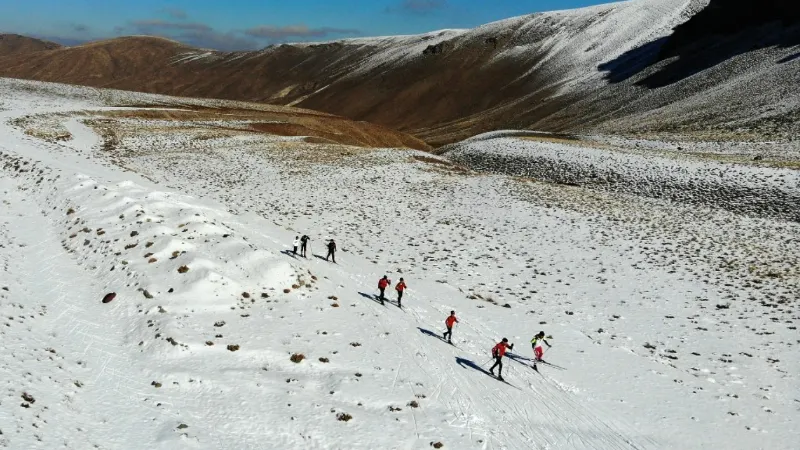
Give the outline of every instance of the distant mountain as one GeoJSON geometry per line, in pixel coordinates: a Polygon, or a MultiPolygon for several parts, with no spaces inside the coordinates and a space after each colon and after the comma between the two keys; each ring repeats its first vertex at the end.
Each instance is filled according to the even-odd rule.
{"type": "Polygon", "coordinates": [[[39,51],[57,49],[62,47],[61,45],[53,42],[38,39],[14,34],[0,34],[0,58],[7,56],[23,55],[39,51]]]}
{"type": "Polygon", "coordinates": [[[62,82],[184,96],[210,97],[293,105],[380,124],[414,134],[434,145],[456,141],[486,131],[507,128],[553,131],[633,133],[693,133],[711,129],[785,136],[796,134],[800,84],[797,55],[798,21],[771,19],[791,16],[797,7],[775,0],[731,0],[705,0],[635,0],[574,10],[536,14],[508,19],[469,30],[445,30],[421,35],[350,39],[327,43],[278,45],[256,52],[222,52],[192,48],[173,41],[147,37],[120,38],[48,52],[0,57],[0,76],[62,82]],[[767,7],[763,14],[746,16],[744,23],[736,7],[767,7]]]}

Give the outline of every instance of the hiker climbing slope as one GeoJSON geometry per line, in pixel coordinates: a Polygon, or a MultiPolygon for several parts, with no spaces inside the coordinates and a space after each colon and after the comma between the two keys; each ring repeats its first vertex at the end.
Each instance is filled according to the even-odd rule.
{"type": "MultiPolygon", "coordinates": [[[[548,346],[548,348],[552,347],[546,340],[544,331],[541,331],[533,337],[531,343],[535,358],[535,361],[538,362],[542,361],[542,358],[544,353],[542,343],[548,346]]],[[[548,336],[547,338],[552,339],[552,336],[548,336]]]]}
{"type": "Polygon", "coordinates": [[[405,283],[403,278],[401,277],[399,280],[398,284],[396,285],[395,289],[397,293],[397,301],[398,307],[402,307],[401,302],[404,291],[407,287],[405,283]]]}
{"type": "Polygon", "coordinates": [[[455,315],[455,311],[451,311],[449,316],[446,318],[445,323],[447,330],[442,337],[447,339],[448,343],[452,343],[451,339],[452,337],[452,329],[455,323],[458,323],[458,320],[455,315]]]}
{"type": "Polygon", "coordinates": [[[497,378],[501,381],[504,381],[502,377],[502,359],[505,354],[507,350],[513,350],[513,344],[508,344],[508,339],[503,337],[502,341],[495,345],[492,349],[492,356],[495,360],[494,365],[490,369],[490,373],[494,376],[494,368],[499,366],[497,378]]]}
{"type": "Polygon", "coordinates": [[[330,257],[335,264],[336,263],[335,256],[336,248],[336,244],[332,238],[328,243],[327,246],[328,251],[325,259],[328,261],[330,257]]]}
{"type": "Polygon", "coordinates": [[[382,305],[385,301],[385,290],[391,283],[391,282],[385,274],[379,281],[378,284],[378,288],[380,293],[379,295],[379,299],[382,305]]]}

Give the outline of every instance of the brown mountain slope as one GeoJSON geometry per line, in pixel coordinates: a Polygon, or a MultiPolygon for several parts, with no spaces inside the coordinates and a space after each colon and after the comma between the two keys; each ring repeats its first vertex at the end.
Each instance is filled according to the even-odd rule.
{"type": "MultiPolygon", "coordinates": [[[[729,123],[771,115],[792,113],[771,107],[797,80],[792,46],[780,44],[753,55],[731,51],[723,59],[699,55],[694,60],[713,63],[689,67],[660,60],[660,51],[677,25],[685,22],[708,5],[709,0],[635,0],[588,8],[518,17],[468,30],[449,30],[413,36],[353,39],[329,43],[281,45],[254,52],[222,52],[194,49],[169,40],[139,37],[123,38],[32,55],[0,57],[0,76],[53,81],[184,96],[244,100],[297,106],[370,122],[411,133],[436,146],[487,131],[507,128],[552,131],[670,132],[708,127],[727,127],[729,123]],[[756,90],[748,84],[753,79],[771,79],[756,90]],[[739,97],[743,89],[758,96],[743,103],[739,97]]],[[[790,43],[799,34],[793,24],[775,24],[752,35],[746,29],[735,37],[711,37],[746,44],[777,28],[785,38],[778,43],[790,43]]],[[[711,40],[708,52],[717,51],[711,40]]]]}
{"type": "Polygon", "coordinates": [[[177,42],[157,37],[126,37],[86,44],[74,47],[65,47],[51,52],[17,55],[9,55],[0,59],[0,73],[9,77],[85,85],[96,87],[117,87],[128,90],[141,90],[148,92],[168,93],[174,87],[160,82],[159,78],[169,80],[170,75],[181,76],[179,71],[168,71],[168,65],[174,56],[192,48],[177,42]],[[142,85],[152,83],[152,88],[142,89],[142,85]]]}
{"type": "Polygon", "coordinates": [[[56,43],[14,34],[0,34],[0,58],[12,55],[24,55],[40,51],[57,49],[63,47],[56,43]]]}

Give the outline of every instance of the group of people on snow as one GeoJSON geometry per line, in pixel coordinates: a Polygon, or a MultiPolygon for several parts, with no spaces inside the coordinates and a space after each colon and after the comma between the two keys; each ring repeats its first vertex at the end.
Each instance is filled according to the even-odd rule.
{"type": "MultiPolygon", "coordinates": [[[[509,344],[508,338],[504,338],[492,348],[492,356],[495,362],[491,367],[489,371],[494,377],[494,369],[498,368],[497,378],[502,381],[504,381],[502,374],[503,365],[502,360],[505,355],[507,350],[513,350],[514,344],[509,344]]],[[[544,331],[539,331],[531,340],[531,344],[534,354],[534,369],[538,370],[536,364],[543,361],[544,350],[542,344],[547,345],[548,349],[552,346],[547,341],[544,331]]],[[[553,337],[547,337],[551,339],[553,337]]]]}
{"type": "MultiPolygon", "coordinates": [[[[503,365],[502,360],[508,350],[513,350],[514,344],[509,344],[508,338],[504,338],[492,348],[491,353],[494,363],[488,371],[495,377],[494,369],[498,368],[497,378],[503,382],[502,371],[503,365]]],[[[534,364],[532,368],[536,369],[536,362],[543,362],[544,350],[542,344],[552,347],[546,340],[545,332],[541,331],[531,339],[531,344],[534,355],[534,364]]],[[[310,239],[307,234],[300,237],[296,236],[293,242],[293,255],[297,255],[299,246],[301,256],[306,258],[310,239]]],[[[454,324],[459,323],[454,311],[451,311],[449,316],[445,320],[446,331],[442,335],[442,340],[446,339],[448,343],[452,344],[452,336],[454,324]]],[[[385,292],[392,282],[385,274],[378,282],[379,295],[378,299],[383,306],[386,300],[385,292]]],[[[402,308],[402,297],[407,286],[402,276],[394,287],[397,294],[397,306],[402,308]]],[[[335,240],[331,239],[327,243],[327,254],[324,260],[336,263],[335,257],[336,245],[335,240]]],[[[553,339],[550,335],[547,338],[553,339]]]]}
{"type": "MultiPolygon", "coordinates": [[[[311,239],[309,236],[304,234],[300,237],[296,236],[293,242],[293,249],[292,253],[295,257],[298,253],[298,246],[300,250],[300,256],[307,258],[307,253],[309,242],[311,239]]],[[[334,240],[330,239],[326,244],[327,250],[327,254],[325,258],[326,262],[332,260],[332,262],[336,263],[335,257],[335,253],[337,248],[334,240]]]]}
{"type": "MultiPolygon", "coordinates": [[[[382,305],[383,305],[386,300],[385,295],[385,291],[387,287],[391,285],[391,281],[386,274],[378,281],[378,288],[380,293],[378,297],[382,305]]],[[[397,295],[397,305],[402,308],[402,298],[404,290],[407,288],[403,278],[401,277],[395,288],[397,295]]]]}

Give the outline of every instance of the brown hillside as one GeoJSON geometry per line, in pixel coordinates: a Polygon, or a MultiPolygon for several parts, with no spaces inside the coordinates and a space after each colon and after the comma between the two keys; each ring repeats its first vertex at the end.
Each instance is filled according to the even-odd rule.
{"type": "Polygon", "coordinates": [[[63,47],[59,44],[15,34],[0,34],[0,58],[11,55],[24,55],[40,51],[57,49],[63,47]]]}
{"type": "Polygon", "coordinates": [[[157,38],[129,37],[93,43],[42,54],[8,56],[0,59],[0,76],[183,96],[240,100],[295,105],[411,132],[433,143],[451,142],[492,127],[492,123],[480,123],[468,117],[494,107],[493,123],[502,122],[508,126],[524,127],[527,123],[516,121],[518,111],[497,107],[508,99],[528,98],[533,101],[552,93],[552,88],[539,89],[540,79],[536,76],[519,78],[520,65],[512,59],[488,65],[495,53],[494,44],[468,39],[457,43],[461,48],[456,52],[424,56],[421,48],[416,56],[401,64],[391,61],[391,70],[352,74],[354,65],[385,50],[383,46],[358,43],[336,43],[313,45],[280,45],[261,52],[231,53],[196,50],[172,41],[157,38]],[[474,74],[474,67],[482,67],[480,75],[474,74]]]}

